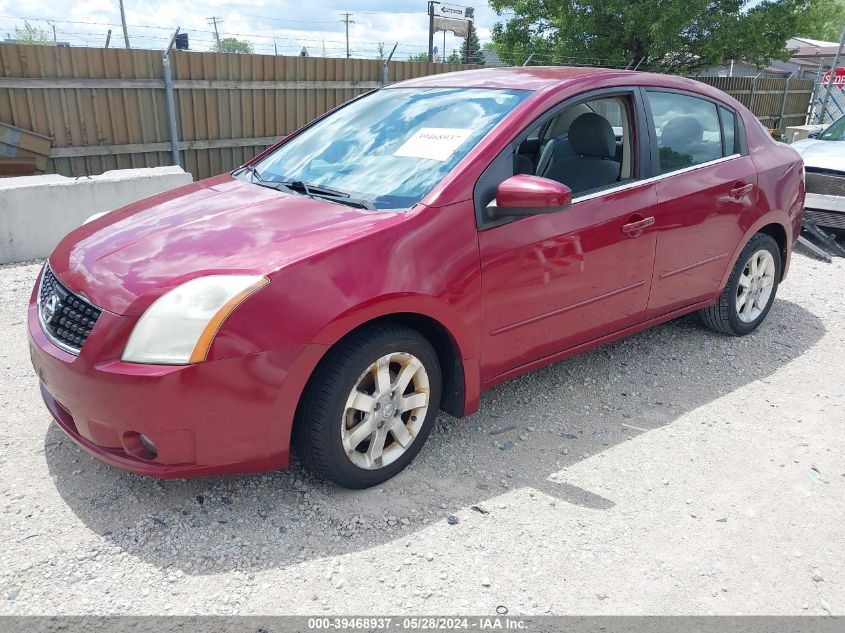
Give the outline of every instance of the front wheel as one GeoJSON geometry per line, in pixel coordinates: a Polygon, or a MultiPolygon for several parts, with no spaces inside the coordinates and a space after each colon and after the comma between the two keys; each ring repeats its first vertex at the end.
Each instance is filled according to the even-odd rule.
{"type": "Polygon", "coordinates": [[[754,331],[765,319],[774,301],[781,275],[782,265],[780,250],[776,241],[768,234],[756,234],[744,248],[717,303],[700,311],[701,320],[708,327],[716,331],[736,336],[746,335],[754,331]]]}
{"type": "Polygon", "coordinates": [[[398,324],[382,324],[361,331],[331,350],[310,381],[297,413],[298,442],[308,464],[318,475],[349,488],[364,488],[376,485],[396,475],[412,461],[427,438],[439,409],[441,393],[441,373],[436,352],[428,341],[414,330],[398,324]]]}

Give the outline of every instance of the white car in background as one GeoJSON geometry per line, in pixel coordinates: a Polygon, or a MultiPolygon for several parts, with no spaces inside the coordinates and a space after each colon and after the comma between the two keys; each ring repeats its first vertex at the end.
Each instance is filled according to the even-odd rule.
{"type": "Polygon", "coordinates": [[[804,160],[806,171],[806,186],[805,219],[810,220],[823,227],[845,230],[845,115],[835,121],[815,138],[806,138],[790,145],[799,152],[804,160]]]}

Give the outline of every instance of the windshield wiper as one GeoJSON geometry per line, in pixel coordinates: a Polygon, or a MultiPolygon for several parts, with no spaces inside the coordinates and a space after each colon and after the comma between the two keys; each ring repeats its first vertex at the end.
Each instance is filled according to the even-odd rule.
{"type": "Polygon", "coordinates": [[[242,171],[249,173],[252,177],[252,183],[272,189],[279,190],[279,183],[272,181],[265,180],[255,166],[247,165],[242,167],[242,171]]]}
{"type": "Polygon", "coordinates": [[[321,198],[353,207],[368,210],[376,210],[373,204],[368,200],[351,197],[348,193],[322,186],[301,181],[276,181],[263,179],[259,171],[253,165],[246,165],[241,170],[250,174],[254,184],[281,191],[300,193],[313,198],[321,198]]]}
{"type": "Polygon", "coordinates": [[[351,194],[323,186],[305,182],[300,180],[295,181],[281,182],[279,184],[296,191],[299,190],[303,191],[307,195],[320,195],[338,197],[349,198],[351,194]]]}
{"type": "Polygon", "coordinates": [[[365,199],[359,198],[353,198],[349,193],[314,184],[301,181],[290,181],[286,182],[273,183],[295,192],[301,192],[310,197],[318,197],[357,208],[369,210],[376,210],[371,202],[365,199]]]}

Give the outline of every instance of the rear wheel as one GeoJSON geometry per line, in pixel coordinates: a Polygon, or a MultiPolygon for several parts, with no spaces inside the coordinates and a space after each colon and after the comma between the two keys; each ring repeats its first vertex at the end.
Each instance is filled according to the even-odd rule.
{"type": "Polygon", "coordinates": [[[753,332],[765,319],[775,298],[780,277],[782,264],[780,250],[777,243],[771,236],[764,234],[756,234],[744,248],[717,303],[700,311],[702,322],[711,329],[731,335],[740,336],[753,332]]]}
{"type": "Polygon", "coordinates": [[[436,418],[441,396],[441,373],[436,353],[429,342],[414,330],[398,324],[382,324],[362,331],[332,350],[322,362],[309,383],[297,414],[298,440],[306,461],[317,474],[348,488],[363,488],[376,485],[396,475],[410,463],[422,447],[436,418]]]}

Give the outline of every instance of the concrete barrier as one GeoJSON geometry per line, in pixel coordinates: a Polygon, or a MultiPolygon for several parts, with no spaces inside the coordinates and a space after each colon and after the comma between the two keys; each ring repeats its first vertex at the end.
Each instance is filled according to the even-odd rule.
{"type": "Polygon", "coordinates": [[[192,176],[178,166],[109,171],[94,177],[69,178],[57,175],[45,175],[0,179],[0,264],[17,262],[46,257],[64,236],[94,214],[107,212],[152,195],[192,182],[192,176]]]}

